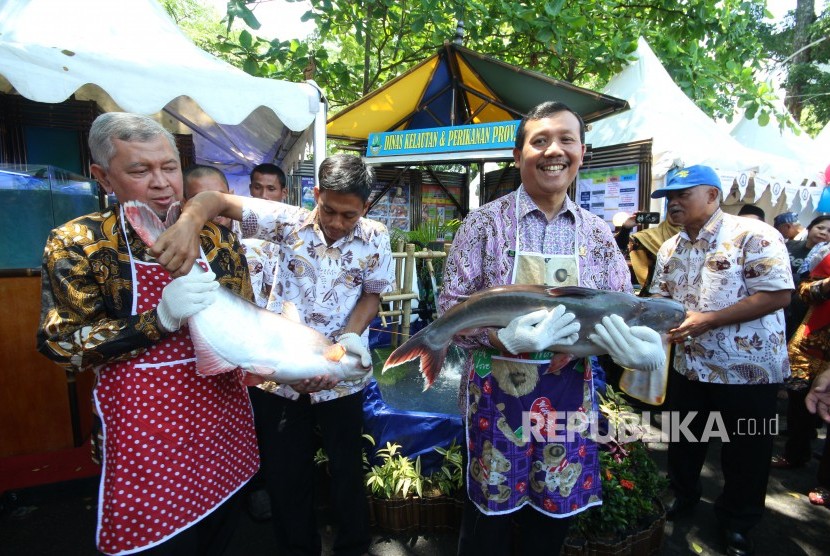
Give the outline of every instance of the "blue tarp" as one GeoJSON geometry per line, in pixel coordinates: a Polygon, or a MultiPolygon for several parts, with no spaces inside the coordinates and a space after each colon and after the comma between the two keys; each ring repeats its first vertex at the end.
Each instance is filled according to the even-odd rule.
{"type": "Polygon", "coordinates": [[[464,446],[464,435],[461,416],[455,415],[408,411],[403,411],[389,406],[383,399],[376,380],[372,380],[364,390],[364,432],[372,436],[375,441],[375,448],[385,447],[387,442],[401,444],[403,454],[413,459],[421,457],[422,474],[428,475],[438,470],[443,462],[443,456],[433,449],[437,446],[447,448],[453,443],[464,446]]]}

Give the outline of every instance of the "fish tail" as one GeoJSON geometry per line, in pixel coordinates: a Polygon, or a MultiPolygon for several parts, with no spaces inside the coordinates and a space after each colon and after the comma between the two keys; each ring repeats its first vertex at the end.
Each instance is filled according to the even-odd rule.
{"type": "Polygon", "coordinates": [[[143,203],[138,201],[127,201],[123,206],[126,217],[137,234],[148,247],[152,247],[158,238],[165,231],[166,226],[150,207],[143,203]]]}
{"type": "Polygon", "coordinates": [[[449,346],[448,342],[435,348],[427,342],[427,336],[424,329],[413,336],[391,353],[385,362],[382,373],[390,368],[415,359],[420,358],[419,367],[425,383],[424,391],[431,387],[441,369],[444,360],[449,346]]]}

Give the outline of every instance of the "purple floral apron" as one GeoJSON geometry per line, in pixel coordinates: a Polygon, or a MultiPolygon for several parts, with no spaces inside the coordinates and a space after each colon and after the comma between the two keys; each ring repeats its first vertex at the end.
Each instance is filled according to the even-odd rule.
{"type": "MultiPolygon", "coordinates": [[[[510,514],[527,504],[552,517],[565,517],[601,503],[601,486],[597,445],[589,436],[596,428],[590,420],[597,412],[591,368],[587,359],[575,359],[552,373],[550,362],[553,354],[546,352],[516,356],[483,349],[473,353],[474,366],[469,376],[466,421],[468,459],[467,482],[469,499],[486,515],[510,514]]],[[[578,285],[579,258],[585,251],[574,244],[574,255],[552,255],[521,251],[517,220],[516,253],[512,283],[544,283],[551,286],[578,285]]]]}

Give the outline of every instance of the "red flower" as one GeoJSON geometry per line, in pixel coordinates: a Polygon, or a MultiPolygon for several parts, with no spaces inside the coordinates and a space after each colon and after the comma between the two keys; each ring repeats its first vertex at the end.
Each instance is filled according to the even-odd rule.
{"type": "Polygon", "coordinates": [[[543,505],[544,509],[550,512],[554,512],[558,511],[558,505],[552,500],[548,498],[546,498],[543,503],[543,505]]]}
{"type": "Polygon", "coordinates": [[[490,424],[489,420],[485,417],[480,417],[478,425],[480,429],[480,430],[484,431],[488,429],[490,425],[490,424]]]}
{"type": "Polygon", "coordinates": [[[488,379],[483,383],[482,388],[483,393],[489,395],[492,393],[492,386],[490,380],[488,379]]]}
{"type": "Polygon", "coordinates": [[[533,444],[529,444],[527,449],[526,450],[526,455],[527,457],[531,457],[533,455],[534,451],[534,446],[533,444]]]}
{"type": "Polygon", "coordinates": [[[624,488],[628,490],[633,490],[634,488],[634,483],[625,479],[621,479],[620,481],[620,485],[624,488]]]}
{"type": "Polygon", "coordinates": [[[587,476],[583,483],[583,488],[587,490],[591,488],[593,483],[593,478],[591,475],[587,476]]]}
{"type": "Polygon", "coordinates": [[[584,444],[580,446],[578,450],[578,455],[583,458],[586,456],[586,447],[584,444]]]}
{"type": "Polygon", "coordinates": [[[525,493],[527,488],[527,484],[525,481],[521,481],[516,484],[516,490],[520,493],[525,493]]]}

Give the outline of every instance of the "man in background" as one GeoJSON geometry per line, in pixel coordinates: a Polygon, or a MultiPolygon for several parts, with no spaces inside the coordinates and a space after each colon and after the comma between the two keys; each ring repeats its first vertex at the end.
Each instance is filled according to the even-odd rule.
{"type": "Polygon", "coordinates": [[[273,201],[284,202],[287,196],[286,179],[285,173],[275,164],[268,163],[264,163],[256,166],[251,172],[249,190],[251,197],[259,198],[273,201]]]}
{"type": "Polygon", "coordinates": [[[804,240],[807,233],[803,226],[799,223],[797,214],[793,212],[785,212],[778,215],[774,218],[773,226],[779,231],[786,240],[804,240]]]}
{"type": "MultiPolygon", "coordinates": [[[[274,271],[278,263],[279,247],[271,242],[255,239],[242,239],[241,241],[247,262],[256,304],[264,308],[267,304],[274,278],[274,271]]],[[[184,197],[186,201],[203,191],[215,191],[232,194],[226,177],[219,169],[206,165],[194,165],[184,170],[184,197]]],[[[229,218],[218,216],[212,221],[231,230],[241,239],[241,234],[238,228],[238,224],[229,218]]]]}
{"type": "Polygon", "coordinates": [[[752,205],[747,204],[742,206],[739,210],[737,214],[744,217],[762,221],[765,222],[765,211],[759,207],[752,205]]]}

